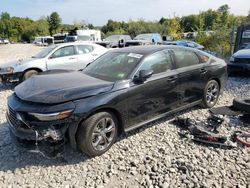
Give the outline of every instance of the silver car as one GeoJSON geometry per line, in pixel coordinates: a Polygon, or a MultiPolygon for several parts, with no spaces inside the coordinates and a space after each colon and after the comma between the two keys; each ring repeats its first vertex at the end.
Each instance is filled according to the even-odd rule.
{"type": "Polygon", "coordinates": [[[85,68],[87,64],[91,63],[94,60],[103,54],[107,51],[107,49],[99,45],[93,43],[87,42],[77,42],[73,43],[70,43],[54,45],[47,47],[37,54],[30,59],[22,60],[15,61],[0,65],[0,80],[4,83],[18,83],[23,81],[34,75],[45,71],[58,69],[69,70],[77,70],[85,68]]]}

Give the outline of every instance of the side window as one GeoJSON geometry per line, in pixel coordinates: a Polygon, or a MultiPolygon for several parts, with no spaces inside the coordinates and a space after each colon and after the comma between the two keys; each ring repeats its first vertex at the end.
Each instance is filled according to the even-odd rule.
{"type": "Polygon", "coordinates": [[[94,49],[94,47],[90,45],[77,45],[77,48],[78,54],[84,54],[92,52],[94,49]]]}
{"type": "Polygon", "coordinates": [[[198,57],[194,52],[185,50],[176,50],[175,52],[174,50],[176,64],[177,68],[180,68],[194,65],[199,64],[199,59],[198,57]]]}
{"type": "Polygon", "coordinates": [[[74,47],[72,46],[65,46],[67,47],[63,47],[59,49],[52,54],[52,58],[57,58],[61,57],[70,56],[75,54],[74,49],[74,47]]]}
{"type": "Polygon", "coordinates": [[[200,58],[200,62],[203,63],[207,63],[209,61],[209,57],[206,55],[202,53],[200,53],[198,54],[200,58]]]}
{"type": "Polygon", "coordinates": [[[166,70],[171,70],[172,68],[171,58],[168,52],[164,51],[159,51],[161,52],[157,52],[145,58],[143,62],[141,68],[140,66],[138,73],[141,70],[153,70],[153,74],[157,74],[160,73],[168,71],[166,70]]]}

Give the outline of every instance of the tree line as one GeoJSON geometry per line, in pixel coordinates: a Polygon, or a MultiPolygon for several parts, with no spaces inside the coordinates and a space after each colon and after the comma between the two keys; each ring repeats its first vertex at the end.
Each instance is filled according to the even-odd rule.
{"type": "Polygon", "coordinates": [[[83,27],[87,27],[91,29],[100,29],[102,32],[102,38],[114,34],[128,34],[134,37],[141,33],[156,32],[162,35],[169,36],[175,40],[182,39],[185,32],[196,32],[197,36],[194,38],[190,37],[188,38],[194,40],[203,45],[208,49],[222,54],[225,56],[230,54],[230,45],[232,42],[233,31],[241,24],[250,24],[250,11],[248,16],[237,16],[231,13],[229,5],[223,5],[216,10],[210,9],[203,11],[198,14],[194,14],[180,17],[176,16],[172,18],[166,18],[162,17],[159,21],[146,21],[142,19],[138,20],[131,20],[127,22],[122,21],[122,22],[112,20],[108,20],[104,26],[100,27],[96,27],[91,24],[88,24],[83,20],[70,25],[63,24],[59,14],[55,12],[46,17],[42,17],[36,21],[29,18],[11,17],[9,13],[5,12],[1,13],[0,22],[0,37],[8,39],[13,42],[30,42],[37,36],[41,36],[52,35],[59,32],[67,32],[73,29],[83,27]],[[213,31],[208,36],[204,31],[213,31]]]}

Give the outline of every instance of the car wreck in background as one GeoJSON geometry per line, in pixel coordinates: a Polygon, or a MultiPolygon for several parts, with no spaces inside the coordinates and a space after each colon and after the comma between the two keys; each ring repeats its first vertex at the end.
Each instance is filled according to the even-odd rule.
{"type": "Polygon", "coordinates": [[[78,43],[67,43],[63,44],[51,45],[29,59],[16,61],[3,64],[0,67],[0,79],[4,84],[9,83],[19,83],[31,77],[32,76],[45,71],[57,69],[70,70],[77,70],[85,68],[87,64],[88,64],[103,54],[107,51],[107,49],[99,45],[92,43],[86,42],[78,43]]]}
{"type": "Polygon", "coordinates": [[[205,49],[203,45],[201,45],[193,41],[181,40],[179,41],[163,41],[163,44],[166,45],[173,45],[182,46],[194,48],[201,50],[204,50],[205,49]]]}
{"type": "Polygon", "coordinates": [[[230,74],[237,73],[244,73],[249,74],[250,72],[250,47],[249,45],[244,49],[242,49],[238,51],[231,56],[230,61],[228,64],[228,69],[230,74]]]}
{"type": "Polygon", "coordinates": [[[125,45],[127,41],[131,41],[132,40],[130,36],[128,35],[112,35],[104,39],[102,40],[104,41],[98,42],[95,43],[98,44],[107,48],[116,48],[125,47],[125,45]]]}
{"type": "Polygon", "coordinates": [[[125,45],[126,47],[131,46],[149,45],[154,44],[162,44],[162,38],[160,34],[156,33],[144,33],[146,34],[141,34],[137,35],[134,39],[126,42],[125,45]]]}

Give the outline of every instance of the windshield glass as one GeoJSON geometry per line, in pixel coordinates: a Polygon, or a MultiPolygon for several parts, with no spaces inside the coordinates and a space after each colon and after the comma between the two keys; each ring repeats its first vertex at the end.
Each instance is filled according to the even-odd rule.
{"type": "Polygon", "coordinates": [[[104,41],[118,42],[120,38],[120,35],[113,35],[111,36],[110,36],[104,39],[104,41]]]}
{"type": "Polygon", "coordinates": [[[146,40],[151,41],[151,36],[153,35],[149,34],[139,34],[141,35],[137,35],[134,39],[135,40],[146,40]]]}
{"type": "Polygon", "coordinates": [[[110,81],[114,81],[126,79],[129,75],[134,69],[139,62],[143,55],[139,54],[120,52],[108,52],[93,62],[83,70],[84,73],[97,78],[110,81]]]}
{"type": "Polygon", "coordinates": [[[53,46],[50,46],[44,49],[34,56],[31,57],[35,58],[44,58],[45,57],[58,46],[54,45],[51,45],[53,46]]]}

